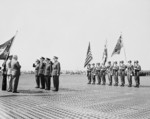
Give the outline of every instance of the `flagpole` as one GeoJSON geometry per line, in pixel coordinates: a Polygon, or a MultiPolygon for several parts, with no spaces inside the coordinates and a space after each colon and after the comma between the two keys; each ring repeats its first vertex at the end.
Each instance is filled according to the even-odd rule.
{"type": "MultiPolygon", "coordinates": [[[[125,60],[127,64],[127,59],[126,55],[125,46],[123,40],[123,36],[122,38],[123,46],[125,59],[125,60]]],[[[122,37],[122,34],[121,35],[122,37]]]]}

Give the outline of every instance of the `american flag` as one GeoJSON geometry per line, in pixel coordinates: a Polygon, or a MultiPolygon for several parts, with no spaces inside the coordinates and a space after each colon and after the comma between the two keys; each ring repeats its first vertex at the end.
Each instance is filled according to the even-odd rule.
{"type": "Polygon", "coordinates": [[[92,55],[90,46],[90,42],[89,44],[86,57],[84,67],[86,67],[93,58],[92,55]]]}
{"type": "Polygon", "coordinates": [[[115,47],[111,56],[111,57],[115,54],[120,54],[121,48],[123,47],[122,36],[120,34],[120,36],[115,47]]]}

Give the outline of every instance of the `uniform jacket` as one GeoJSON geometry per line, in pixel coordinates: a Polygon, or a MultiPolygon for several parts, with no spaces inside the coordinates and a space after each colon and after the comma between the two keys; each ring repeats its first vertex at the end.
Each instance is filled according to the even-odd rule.
{"type": "Polygon", "coordinates": [[[87,76],[91,76],[91,72],[92,68],[91,67],[87,67],[87,76]]]}
{"type": "Polygon", "coordinates": [[[119,66],[119,70],[125,70],[126,69],[126,65],[123,64],[119,66]]]}
{"type": "Polygon", "coordinates": [[[133,73],[133,71],[134,69],[132,64],[128,64],[127,67],[127,73],[128,75],[132,75],[133,73]]]}
{"type": "Polygon", "coordinates": [[[39,70],[38,74],[41,75],[39,74],[44,74],[45,63],[44,62],[40,62],[39,66],[39,70]]]}
{"type": "Polygon", "coordinates": [[[13,76],[19,76],[20,75],[20,71],[21,67],[18,61],[13,59],[11,62],[11,70],[12,68],[11,72],[13,76]]]}
{"type": "Polygon", "coordinates": [[[111,75],[113,74],[113,66],[112,65],[108,65],[107,68],[107,73],[111,75]]]}
{"type": "Polygon", "coordinates": [[[96,75],[96,67],[92,67],[91,72],[92,75],[96,75]]]}
{"type": "Polygon", "coordinates": [[[6,63],[6,67],[7,75],[11,75],[11,60],[8,59],[6,63]]]}
{"type": "Polygon", "coordinates": [[[52,66],[52,76],[56,76],[60,75],[60,69],[61,71],[60,63],[58,62],[54,62],[52,66]]]}
{"type": "Polygon", "coordinates": [[[39,72],[39,65],[41,64],[36,64],[35,67],[35,75],[38,76],[39,72]]]}
{"type": "Polygon", "coordinates": [[[52,70],[52,64],[51,63],[47,63],[45,64],[45,68],[44,75],[47,76],[51,76],[52,70]]]}

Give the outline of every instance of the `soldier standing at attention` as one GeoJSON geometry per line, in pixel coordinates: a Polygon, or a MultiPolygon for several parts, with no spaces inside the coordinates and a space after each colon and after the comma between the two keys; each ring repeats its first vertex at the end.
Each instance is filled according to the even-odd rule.
{"type": "Polygon", "coordinates": [[[97,63],[96,70],[96,75],[98,83],[96,84],[100,85],[101,83],[101,71],[100,73],[101,69],[100,63],[97,63]]]}
{"type": "Polygon", "coordinates": [[[120,73],[121,85],[119,86],[124,86],[125,84],[125,76],[126,64],[125,66],[124,61],[120,61],[119,69],[120,73]]]}
{"type": "Polygon", "coordinates": [[[60,68],[60,63],[58,61],[58,57],[54,56],[53,60],[54,58],[54,62],[52,68],[52,74],[53,78],[54,90],[52,91],[58,91],[59,89],[59,79],[61,67],[60,68]]]}
{"type": "Polygon", "coordinates": [[[2,73],[3,78],[2,83],[2,90],[5,91],[7,90],[7,77],[6,64],[6,59],[2,65],[3,66],[2,73]]]}
{"type": "Polygon", "coordinates": [[[45,70],[44,73],[45,79],[45,83],[46,85],[45,90],[50,90],[51,84],[51,80],[52,66],[49,58],[46,58],[45,70]]]}
{"type": "Polygon", "coordinates": [[[93,65],[91,72],[92,78],[93,83],[91,84],[95,84],[95,82],[96,70],[95,63],[91,64],[93,65]]]}
{"type": "Polygon", "coordinates": [[[140,75],[141,67],[138,63],[140,62],[136,61],[134,63],[134,76],[136,85],[134,86],[138,88],[140,84],[140,75]]]}
{"type": "Polygon", "coordinates": [[[91,68],[92,70],[91,65],[92,64],[88,64],[87,68],[87,72],[88,84],[91,84],[91,68]]]}
{"type": "Polygon", "coordinates": [[[119,68],[117,64],[117,61],[115,61],[113,67],[113,75],[115,83],[114,86],[118,86],[118,72],[119,68]]]}
{"type": "Polygon", "coordinates": [[[45,89],[45,82],[44,73],[45,63],[44,62],[45,58],[43,57],[41,57],[40,60],[39,69],[39,74],[38,72],[39,76],[39,77],[41,84],[41,89],[45,89]]]}
{"type": "Polygon", "coordinates": [[[13,56],[11,56],[13,55],[9,56],[7,62],[6,63],[7,77],[7,90],[8,92],[12,92],[12,80],[11,67],[11,61],[13,56]]]}
{"type": "Polygon", "coordinates": [[[33,64],[33,67],[35,67],[35,75],[36,87],[34,88],[40,88],[40,85],[39,72],[40,60],[37,59],[35,64],[33,64]]]}
{"type": "Polygon", "coordinates": [[[107,73],[109,81],[109,86],[112,86],[112,80],[113,70],[113,66],[111,65],[111,61],[109,61],[108,64],[107,69],[107,73]]]}
{"type": "Polygon", "coordinates": [[[18,93],[17,90],[19,79],[21,71],[20,73],[20,71],[21,67],[18,61],[18,56],[16,55],[14,55],[12,61],[11,62],[11,66],[12,80],[13,84],[12,87],[12,92],[14,93],[18,93]]]}
{"type": "Polygon", "coordinates": [[[104,63],[103,62],[101,66],[101,70],[102,82],[103,82],[102,85],[105,85],[106,83],[106,76],[105,78],[107,68],[106,67],[104,63]]]}
{"type": "Polygon", "coordinates": [[[128,87],[132,87],[132,81],[133,69],[133,65],[130,63],[132,63],[131,59],[130,61],[128,61],[127,69],[127,73],[128,83],[129,83],[128,87]]]}

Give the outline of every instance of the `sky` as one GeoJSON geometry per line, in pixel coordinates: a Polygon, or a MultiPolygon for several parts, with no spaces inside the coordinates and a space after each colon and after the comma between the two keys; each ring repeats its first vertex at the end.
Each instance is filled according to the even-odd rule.
{"type": "MultiPolygon", "coordinates": [[[[139,64],[141,65],[143,70],[149,70],[150,68],[150,24],[150,0],[0,0],[0,45],[15,35],[16,31],[18,30],[15,40],[10,51],[11,54],[17,54],[19,59],[18,60],[22,66],[22,70],[34,70],[32,66],[36,59],[40,58],[41,56],[46,57],[53,59],[53,56],[58,56],[61,64],[61,70],[84,70],[84,64],[86,56],[88,45],[90,41],[91,45],[91,50],[93,57],[92,63],[102,62],[102,57],[106,40],[107,40],[108,56],[108,60],[113,61],[118,60],[116,61],[125,60],[125,55],[128,60],[139,60],[139,64]],[[121,50],[121,54],[111,57],[112,52],[121,33],[122,34],[124,47],[121,50]]],[[[4,61],[0,61],[1,64],[4,61]]]]}

